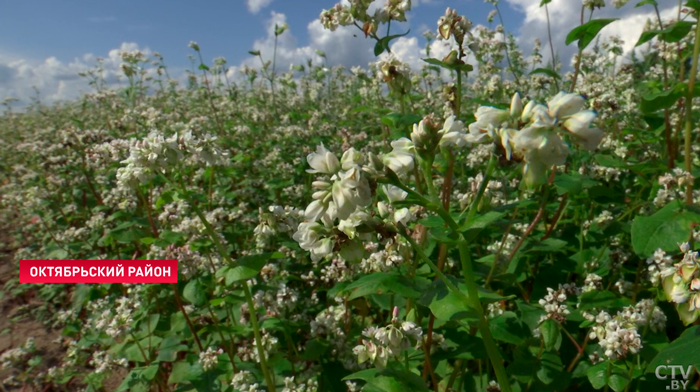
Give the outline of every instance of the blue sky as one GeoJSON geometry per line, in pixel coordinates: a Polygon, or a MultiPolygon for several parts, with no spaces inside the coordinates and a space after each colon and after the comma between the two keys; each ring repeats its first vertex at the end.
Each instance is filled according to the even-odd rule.
{"type": "MultiPolygon", "coordinates": [[[[197,41],[207,62],[218,56],[226,57],[234,73],[243,65],[257,66],[258,62],[247,53],[251,48],[260,49],[267,58],[271,53],[274,23],[287,22],[291,29],[280,38],[278,57],[279,70],[286,70],[289,64],[299,64],[314,56],[314,48],[327,52],[330,65],[365,66],[374,59],[372,52],[373,43],[353,27],[341,28],[333,33],[322,29],[318,21],[321,9],[333,7],[335,0],[237,0],[222,2],[196,2],[180,0],[123,0],[116,2],[77,0],[26,0],[5,2],[0,17],[0,100],[12,96],[27,102],[37,87],[46,101],[73,98],[90,88],[76,74],[93,66],[97,57],[108,58],[105,67],[116,75],[119,71],[119,50],[140,50],[161,52],[172,74],[184,76],[183,69],[190,66],[187,55],[193,53],[188,47],[189,41],[197,41]]],[[[448,6],[454,8],[477,24],[487,24],[486,17],[494,6],[481,0],[413,0],[413,8],[408,14],[408,22],[392,26],[392,32],[404,32],[410,28],[412,33],[407,37],[394,41],[395,53],[405,53],[408,61],[414,68],[420,66],[421,50],[426,46],[421,34],[427,29],[435,31],[437,21],[448,6]]],[[[539,6],[540,0],[499,0],[506,30],[515,34],[527,54],[535,38],[540,38],[547,46],[545,14],[539,6]]],[[[555,48],[564,58],[570,57],[575,48],[564,45],[565,34],[578,23],[581,0],[553,0],[550,7],[555,48]]],[[[634,8],[634,0],[625,8],[617,11],[609,5],[596,13],[596,17],[620,17],[624,19],[606,28],[605,32],[622,36],[631,48],[639,34],[646,18],[651,15],[651,9],[634,8]]],[[[662,16],[672,14],[675,1],[661,0],[662,16]]]]}
{"type": "MultiPolygon", "coordinates": [[[[28,0],[5,2],[0,18],[0,50],[32,58],[40,59],[53,56],[62,61],[70,61],[87,53],[105,56],[110,49],[117,48],[124,42],[132,42],[163,54],[168,64],[187,66],[188,42],[193,40],[198,42],[207,57],[225,56],[232,65],[244,60],[255,38],[265,37],[265,24],[273,11],[284,14],[290,27],[300,46],[307,45],[309,41],[307,25],[317,19],[322,9],[332,7],[335,1],[315,0],[275,0],[255,13],[251,12],[246,0],[237,0],[222,2],[196,2],[180,0],[161,1],[147,0],[143,1],[125,0],[116,2],[77,0],[28,0]]],[[[415,5],[410,15],[410,23],[403,23],[399,28],[401,32],[410,27],[418,37],[421,26],[435,30],[437,20],[448,6],[455,7],[476,23],[485,23],[486,14],[494,7],[479,0],[456,1],[434,0],[428,3],[414,0],[415,5]]],[[[503,8],[506,25],[517,28],[522,18],[507,3],[503,8]]]]}

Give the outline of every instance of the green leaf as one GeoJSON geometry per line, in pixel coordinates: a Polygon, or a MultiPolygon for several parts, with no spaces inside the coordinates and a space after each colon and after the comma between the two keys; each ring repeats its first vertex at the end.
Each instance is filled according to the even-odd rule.
{"type": "MultiPolygon", "coordinates": [[[[475,311],[469,306],[464,303],[459,294],[452,292],[445,284],[442,280],[435,280],[426,287],[422,289],[422,293],[417,301],[418,303],[431,309],[436,317],[442,320],[452,320],[469,318],[469,321],[476,321],[476,316],[475,311]]],[[[511,299],[515,296],[504,297],[480,287],[478,294],[482,303],[487,303],[511,299]]],[[[447,278],[456,286],[460,293],[466,297],[466,286],[462,281],[448,274],[447,278]]]]}
{"type": "Polygon", "coordinates": [[[429,391],[425,383],[419,375],[403,370],[389,369],[385,369],[368,380],[366,386],[361,390],[369,392],[404,392],[408,391],[415,392],[429,392],[429,391]]]}
{"type": "Polygon", "coordinates": [[[184,298],[192,304],[196,306],[201,306],[206,303],[207,299],[206,287],[197,279],[196,279],[189,282],[185,287],[183,293],[184,298]]]}
{"type": "Polygon", "coordinates": [[[430,64],[434,65],[450,70],[458,70],[462,72],[467,73],[473,71],[473,66],[467,63],[463,63],[449,64],[440,60],[433,58],[423,58],[422,60],[430,64]]]}
{"type": "Polygon", "coordinates": [[[343,291],[351,293],[347,300],[352,300],[356,298],[367,296],[371,294],[394,293],[409,298],[417,298],[421,293],[416,289],[408,278],[397,273],[374,273],[372,274],[363,276],[345,287],[343,291]]]}
{"type": "Polygon", "coordinates": [[[540,242],[532,247],[527,251],[541,251],[550,252],[563,251],[563,249],[567,244],[567,242],[563,240],[554,238],[548,238],[540,242]]]}
{"type": "Polygon", "coordinates": [[[584,190],[596,185],[598,183],[586,176],[583,176],[574,172],[568,174],[566,173],[558,174],[553,182],[558,194],[561,195],[568,194],[576,196],[584,191],[584,190]]]}
{"type": "Polygon", "coordinates": [[[153,333],[157,326],[158,322],[160,319],[160,314],[150,314],[146,319],[142,320],[140,325],[141,331],[145,336],[153,333]]]}
{"type": "Polygon", "coordinates": [[[175,336],[167,336],[161,343],[158,352],[157,360],[164,362],[172,362],[176,360],[178,352],[188,350],[188,346],[182,343],[182,338],[175,336]]]}
{"type": "Polygon", "coordinates": [[[547,68],[538,68],[530,72],[530,75],[537,74],[544,74],[551,77],[556,79],[560,79],[561,77],[559,74],[552,70],[547,68]]]}
{"type": "Polygon", "coordinates": [[[324,355],[330,347],[328,343],[317,338],[309,340],[306,344],[305,349],[300,356],[304,359],[311,361],[316,361],[324,355]]]}
{"type": "Polygon", "coordinates": [[[700,347],[700,326],[694,326],[687,329],[675,340],[659,352],[659,353],[651,362],[645,372],[655,372],[657,367],[661,365],[678,365],[686,367],[692,366],[700,370],[700,356],[697,351],[697,347],[700,347]]]}
{"type": "Polygon", "coordinates": [[[506,215],[506,212],[489,211],[487,213],[480,215],[474,217],[471,221],[467,222],[460,227],[460,231],[466,231],[472,229],[482,229],[491,225],[506,215]]]}
{"type": "Polygon", "coordinates": [[[686,21],[679,21],[665,29],[659,34],[660,38],[666,42],[671,43],[679,42],[685,37],[686,37],[693,27],[695,23],[686,21]]]}
{"type": "Polygon", "coordinates": [[[236,260],[236,265],[227,271],[225,281],[226,285],[230,285],[235,282],[247,280],[257,276],[259,272],[268,262],[273,254],[271,253],[266,253],[262,254],[245,256],[236,260]]]}
{"type": "Polygon", "coordinates": [[[375,56],[378,56],[385,51],[389,51],[389,43],[394,39],[405,36],[410,33],[410,28],[406,33],[387,36],[380,39],[376,43],[374,48],[374,52],[375,56]]]}
{"type": "Polygon", "coordinates": [[[422,219],[417,222],[428,228],[439,227],[443,227],[445,226],[445,222],[441,217],[436,215],[432,215],[422,219]]]}
{"type": "Polygon", "coordinates": [[[130,390],[134,390],[136,384],[140,383],[142,368],[135,368],[130,371],[116,390],[115,392],[118,392],[130,390]]]}
{"type": "Polygon", "coordinates": [[[674,251],[678,249],[678,243],[687,241],[690,237],[692,224],[700,221],[700,215],[689,211],[682,211],[679,203],[671,203],[650,216],[637,216],[633,222],[631,230],[632,244],[634,251],[641,257],[650,257],[658,248],[668,252],[674,251]]]}
{"type": "Polygon", "coordinates": [[[456,294],[449,292],[445,297],[437,297],[431,302],[429,307],[435,317],[440,320],[458,320],[466,318],[473,321],[478,319],[477,314],[475,310],[466,306],[464,303],[456,294]]]}
{"type": "Polygon", "coordinates": [[[540,367],[537,373],[537,378],[546,385],[557,383],[552,386],[557,390],[561,390],[565,389],[566,385],[561,385],[564,383],[568,384],[570,377],[568,373],[564,371],[564,367],[560,355],[550,352],[546,352],[542,354],[540,361],[540,367]]]}
{"type": "Polygon", "coordinates": [[[126,345],[124,350],[124,354],[126,358],[130,361],[135,362],[144,362],[146,361],[141,350],[136,343],[131,343],[126,345]]]}
{"type": "Polygon", "coordinates": [[[579,298],[580,304],[578,309],[581,311],[596,308],[600,309],[615,308],[621,308],[629,305],[632,303],[628,298],[619,296],[612,292],[608,291],[593,290],[582,294],[579,298]]]}
{"type": "Polygon", "coordinates": [[[501,315],[490,320],[489,323],[489,327],[495,340],[518,345],[526,341],[531,335],[529,328],[519,320],[515,313],[511,311],[506,311],[501,315]]]}
{"type": "Polygon", "coordinates": [[[603,388],[606,384],[606,377],[608,362],[601,362],[587,369],[587,375],[590,382],[594,389],[599,389],[603,388]]]}
{"type": "Polygon", "coordinates": [[[169,244],[175,244],[182,240],[186,239],[186,235],[181,233],[175,232],[168,230],[163,230],[158,237],[169,244]]]}
{"type": "Polygon", "coordinates": [[[144,378],[149,381],[152,381],[155,377],[159,369],[159,364],[151,364],[151,365],[145,368],[141,374],[143,378],[144,378]]]}
{"type": "MultiPolygon", "coordinates": [[[[700,12],[700,1],[698,0],[690,0],[686,2],[685,6],[694,10],[700,12]]],[[[654,1],[652,0],[645,0],[648,1],[654,1]]]]}
{"type": "Polygon", "coordinates": [[[376,368],[372,368],[370,369],[362,370],[351,374],[343,378],[342,381],[353,380],[358,380],[367,381],[371,379],[377,374],[378,370],[376,368]]]}
{"type": "Polygon", "coordinates": [[[643,96],[640,107],[641,112],[646,114],[669,108],[671,108],[680,98],[685,96],[687,92],[687,86],[684,82],[679,82],[671,89],[664,91],[643,96]]]}
{"type": "Polygon", "coordinates": [[[560,327],[558,323],[552,319],[548,318],[539,326],[544,344],[547,351],[552,350],[556,344],[561,334],[560,327]]]}
{"type": "Polygon", "coordinates": [[[693,27],[694,23],[685,21],[679,21],[663,30],[651,30],[643,32],[635,46],[636,47],[641,45],[649,41],[655,37],[658,36],[660,40],[670,43],[678,42],[684,38],[690,32],[693,27]]]}
{"type": "Polygon", "coordinates": [[[618,19],[617,17],[612,19],[595,19],[590,21],[571,30],[566,39],[566,46],[575,41],[578,41],[578,46],[580,50],[585,49],[588,45],[604,27],[618,19]]]}
{"type": "Polygon", "coordinates": [[[654,0],[643,0],[634,7],[636,8],[649,4],[649,5],[658,6],[658,3],[654,0]]]}
{"type": "Polygon", "coordinates": [[[628,376],[623,370],[616,366],[607,381],[608,385],[616,392],[623,392],[630,381],[628,376]]]}
{"type": "Polygon", "coordinates": [[[168,380],[168,384],[173,384],[180,383],[184,381],[191,381],[200,378],[204,372],[201,366],[193,355],[188,355],[188,359],[173,364],[172,371],[168,380]]]}

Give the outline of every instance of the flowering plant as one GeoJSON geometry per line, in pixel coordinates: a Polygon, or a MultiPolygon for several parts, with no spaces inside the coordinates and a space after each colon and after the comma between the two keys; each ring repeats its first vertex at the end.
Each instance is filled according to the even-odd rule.
{"type": "MultiPolygon", "coordinates": [[[[654,0],[641,2],[654,16],[637,43],[649,50],[623,61],[623,42],[617,37],[593,40],[612,19],[595,19],[605,1],[583,1],[584,20],[565,39],[579,47],[570,70],[552,53],[547,64],[539,40],[527,57],[502,23],[498,0],[487,21],[498,26],[479,25],[450,7],[428,34],[423,63],[410,65],[395,48],[405,34],[391,34],[391,29],[410,19],[411,1],[349,0],[322,12],[319,23],[328,30],[358,29],[375,44],[376,61],[366,68],[333,66],[324,54],[279,72],[275,43],[291,26],[275,25],[273,51],[251,50],[260,67],[227,68],[224,58],[205,64],[202,45],[190,43],[201,73],[189,72],[185,88],[170,76],[159,53],[122,52],[120,68],[129,85],[119,90],[108,89],[101,63],[85,74],[96,90],[74,102],[48,107],[36,102],[20,113],[7,101],[0,122],[0,222],[12,223],[0,232],[3,249],[15,259],[125,260],[177,259],[178,284],[20,285],[15,277],[3,284],[1,330],[12,335],[12,346],[0,352],[4,389],[159,391],[557,391],[572,390],[657,391],[666,386],[655,371],[661,365],[694,366],[700,315],[700,262],[696,250],[700,235],[700,194],[693,181],[699,174],[696,83],[699,49],[696,1],[678,7],[685,20],[663,20],[654,0]],[[58,339],[14,335],[34,333],[15,321],[44,323],[58,339]]],[[[550,1],[542,1],[542,12],[548,16],[550,1]]]]}

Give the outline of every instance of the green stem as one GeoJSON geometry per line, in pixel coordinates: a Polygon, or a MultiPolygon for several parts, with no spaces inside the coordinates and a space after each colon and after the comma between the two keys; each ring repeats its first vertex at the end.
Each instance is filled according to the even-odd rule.
{"type": "MultiPolygon", "coordinates": [[[[211,305],[207,304],[207,307],[212,318],[213,323],[216,330],[221,340],[222,346],[223,344],[226,348],[227,342],[225,338],[219,325],[219,320],[217,315],[216,315],[211,307],[211,305]]],[[[233,368],[235,369],[235,363],[233,354],[232,347],[227,347],[226,352],[231,362],[233,368]]]]}
{"type": "Polygon", "coordinates": [[[612,369],[612,365],[611,362],[608,362],[607,367],[605,379],[606,384],[605,387],[604,392],[608,392],[609,390],[609,386],[608,381],[610,378],[611,373],[612,369]]]}
{"type": "Polygon", "coordinates": [[[511,62],[508,50],[507,38],[507,34],[505,30],[505,27],[500,10],[497,3],[495,3],[495,7],[499,18],[499,20],[504,29],[503,33],[504,37],[503,36],[504,44],[504,49],[507,61],[513,75],[517,84],[520,85],[519,78],[511,62]]]}
{"type": "Polygon", "coordinates": [[[485,316],[484,311],[478,296],[478,288],[467,243],[463,238],[459,245],[459,250],[468,297],[471,307],[476,310],[478,321],[478,327],[485,345],[488,356],[492,365],[502,392],[511,392],[510,383],[504,365],[504,361],[492,336],[489,328],[488,321],[485,316]]]}
{"type": "MultiPolygon", "coordinates": [[[[551,61],[551,67],[553,72],[556,72],[555,55],[551,31],[550,16],[548,11],[547,2],[544,5],[547,21],[549,44],[552,58],[551,61]]],[[[555,83],[556,89],[558,92],[559,88],[558,80],[555,78],[553,78],[555,83]]]]}
{"type": "Polygon", "coordinates": [[[436,213],[450,226],[450,228],[456,232],[459,232],[459,226],[452,218],[447,211],[440,206],[434,202],[426,198],[412,189],[408,187],[396,179],[393,181],[379,181],[389,183],[398,187],[408,193],[412,197],[418,200],[420,205],[424,206],[429,210],[436,213]]]}
{"type": "Polygon", "coordinates": [[[147,366],[150,365],[150,362],[147,355],[136,336],[132,333],[131,334],[131,335],[139,350],[144,358],[144,360],[147,366]]]}
{"type": "MultiPolygon", "coordinates": [[[[696,24],[693,54],[693,62],[691,67],[691,71],[689,75],[688,88],[688,94],[686,100],[686,118],[684,138],[685,147],[684,151],[685,155],[685,171],[690,173],[692,169],[691,162],[692,164],[691,156],[692,152],[691,147],[691,134],[693,126],[692,107],[692,103],[694,95],[694,91],[698,65],[698,57],[700,53],[700,20],[696,24]]],[[[688,181],[686,188],[686,205],[693,205],[693,197],[692,193],[693,187],[692,181],[688,181]]]]}
{"type": "Polygon", "coordinates": [[[486,172],[481,184],[477,192],[477,194],[474,200],[471,204],[468,210],[465,210],[460,217],[460,221],[462,219],[465,213],[467,214],[466,218],[466,222],[470,222],[474,217],[478,208],[478,206],[489,183],[497,162],[495,155],[492,154],[490,157],[486,172]]]}
{"type": "Polygon", "coordinates": [[[455,115],[458,120],[460,113],[461,106],[462,84],[462,79],[461,70],[457,68],[457,83],[455,97],[455,115]]]}
{"type": "MultiPolygon", "coordinates": [[[[463,238],[459,246],[460,256],[464,273],[465,282],[467,287],[467,296],[456,286],[447,277],[427,256],[423,251],[405,231],[401,230],[401,234],[411,245],[414,251],[431,269],[443,282],[448,288],[452,292],[462,301],[465,306],[475,309],[477,313],[479,330],[485,345],[487,353],[492,364],[502,391],[505,392],[511,392],[510,384],[505,370],[504,363],[494,339],[492,337],[484,311],[478,296],[478,290],[472,264],[467,245],[463,238]]],[[[457,225],[450,217],[447,225],[457,225]]]]}
{"type": "MultiPolygon", "coordinates": [[[[584,48],[579,48],[577,57],[577,61],[575,67],[575,71],[573,76],[571,85],[569,91],[571,93],[573,93],[575,88],[578,76],[580,72],[581,60],[583,49],[584,48]]],[[[580,20],[581,18],[581,25],[585,24],[584,23],[584,20],[585,6],[582,6],[580,20]]],[[[592,14],[592,9],[591,12],[592,14]]]]}
{"type": "Polygon", "coordinates": [[[432,200],[437,200],[437,195],[433,180],[433,174],[432,169],[433,163],[432,159],[428,160],[421,160],[422,167],[424,176],[428,190],[429,195],[432,200]]]}
{"type": "MultiPolygon", "coordinates": [[[[255,305],[246,280],[242,284],[245,297],[249,310],[250,318],[259,355],[261,367],[266,381],[269,392],[275,392],[275,385],[272,380],[270,372],[267,365],[264,348],[262,345],[262,338],[257,318],[255,305]]],[[[221,256],[231,265],[235,265],[230,256],[221,243],[213,228],[199,208],[196,203],[190,201],[190,205],[205,227],[207,232],[214,243],[221,256]]]]}
{"type": "Polygon", "coordinates": [[[458,358],[455,362],[452,373],[451,373],[447,386],[445,390],[447,391],[451,391],[457,376],[461,371],[463,360],[458,358]]]}
{"type": "Polygon", "coordinates": [[[175,283],[171,283],[171,287],[173,291],[176,301],[178,307],[183,315],[188,326],[191,332],[200,351],[200,352],[204,351],[202,345],[195,328],[185,310],[180,297],[178,291],[177,287],[175,283]]]}

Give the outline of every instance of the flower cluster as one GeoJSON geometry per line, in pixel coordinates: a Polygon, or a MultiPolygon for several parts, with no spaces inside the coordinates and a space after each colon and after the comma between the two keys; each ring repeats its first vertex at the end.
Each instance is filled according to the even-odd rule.
{"type": "Polygon", "coordinates": [[[411,340],[416,341],[421,341],[422,331],[421,327],[412,322],[406,321],[400,322],[398,319],[398,307],[395,307],[393,313],[392,321],[388,326],[381,328],[373,327],[369,327],[364,330],[363,334],[367,339],[362,339],[362,344],[355,347],[353,351],[358,356],[358,362],[362,363],[369,360],[379,369],[385,368],[389,360],[393,358],[401,358],[402,353],[412,347],[411,340]]]}
{"type": "Polygon", "coordinates": [[[323,27],[331,31],[335,31],[338,26],[345,26],[352,25],[358,22],[363,23],[362,30],[368,36],[376,33],[378,25],[393,20],[402,22],[406,20],[405,13],[411,9],[411,0],[386,0],[384,7],[376,8],[373,15],[368,14],[368,9],[373,0],[350,0],[348,4],[338,3],[329,10],[323,10],[320,15],[320,20],[323,27]]]}
{"type": "Polygon", "coordinates": [[[687,325],[693,323],[700,315],[700,252],[690,251],[690,244],[684,243],[679,245],[683,256],[681,261],[666,269],[661,272],[663,288],[667,300],[676,304],[676,308],[682,321],[687,325]]]}
{"type": "Polygon", "coordinates": [[[223,350],[220,348],[217,350],[211,347],[210,347],[205,351],[200,352],[199,357],[199,363],[201,364],[204,371],[207,371],[216,367],[219,360],[218,356],[223,354],[223,350]]]}
{"type": "Polygon", "coordinates": [[[469,125],[469,142],[482,143],[488,141],[496,141],[503,147],[507,160],[514,156],[524,159],[524,183],[530,186],[543,183],[545,179],[545,172],[550,167],[564,164],[569,153],[569,149],[559,134],[567,136],[589,150],[594,150],[602,140],[603,132],[591,124],[596,119],[596,111],[584,110],[585,100],[581,95],[561,92],[548,101],[546,105],[536,103],[533,99],[524,106],[518,93],[513,96],[509,110],[480,106],[475,114],[476,122],[469,125]]]}
{"type": "Polygon", "coordinates": [[[464,42],[465,34],[468,34],[472,27],[472,22],[464,16],[459,15],[456,10],[448,7],[445,12],[444,16],[440,17],[437,23],[438,27],[437,31],[438,35],[441,39],[448,40],[450,36],[454,36],[456,42],[460,45],[464,42]]]}

